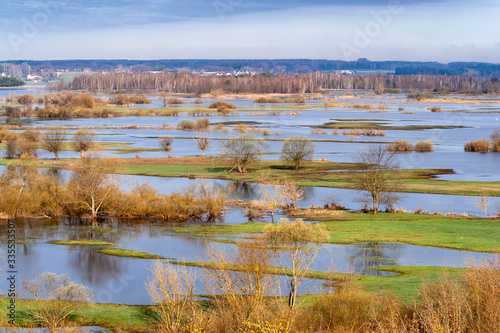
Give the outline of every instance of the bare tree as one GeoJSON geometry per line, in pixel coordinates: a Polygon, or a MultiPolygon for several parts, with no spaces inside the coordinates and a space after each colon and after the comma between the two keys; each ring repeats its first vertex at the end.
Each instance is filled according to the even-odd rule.
{"type": "Polygon", "coordinates": [[[162,138],[158,138],[158,145],[161,150],[166,152],[168,153],[168,157],[171,158],[171,153],[174,140],[174,138],[170,137],[166,137],[162,138]]]}
{"type": "Polygon", "coordinates": [[[74,150],[78,152],[80,152],[80,157],[84,159],[85,153],[85,152],[90,150],[94,148],[95,142],[95,133],[92,131],[88,131],[84,129],[81,129],[74,133],[72,139],[72,145],[74,150]]]}
{"type": "Polygon", "coordinates": [[[100,158],[90,156],[83,159],[73,170],[72,179],[68,182],[68,187],[73,194],[74,198],[74,202],[80,204],[81,208],[90,214],[92,220],[92,224],[95,224],[95,218],[112,199],[113,193],[119,192],[119,188],[112,174],[112,167],[108,161],[100,158]]]}
{"type": "Polygon", "coordinates": [[[202,155],[200,156],[204,157],[205,155],[205,151],[209,149],[210,149],[211,143],[211,136],[205,131],[201,131],[196,134],[195,141],[198,148],[202,151],[202,155]]]}
{"type": "Polygon", "coordinates": [[[44,326],[50,329],[51,332],[58,332],[57,328],[64,324],[70,315],[82,308],[91,300],[92,296],[91,290],[84,286],[71,282],[66,274],[60,275],[48,272],[44,272],[41,277],[31,281],[23,280],[23,286],[30,298],[34,299],[34,306],[30,307],[26,312],[32,316],[44,326]]]}
{"type": "MultiPolygon", "coordinates": [[[[377,215],[379,203],[383,201],[384,197],[391,194],[391,192],[399,190],[400,186],[399,179],[399,166],[395,158],[395,154],[387,150],[385,146],[381,145],[371,145],[365,150],[356,153],[353,158],[361,170],[354,175],[353,180],[357,188],[366,192],[366,193],[373,205],[373,212],[377,215]]],[[[391,199],[391,205],[396,204],[391,199]]]]}
{"type": "Polygon", "coordinates": [[[485,213],[485,217],[488,218],[487,208],[489,205],[489,196],[485,195],[484,195],[480,197],[475,201],[475,206],[479,208],[485,213]]]}
{"type": "Polygon", "coordinates": [[[294,135],[289,138],[285,140],[281,149],[281,159],[283,160],[292,162],[295,170],[298,170],[300,163],[306,160],[310,160],[314,157],[315,151],[315,146],[313,142],[305,136],[300,136],[294,135]]]}
{"type": "Polygon", "coordinates": [[[302,220],[289,221],[286,219],[281,219],[277,225],[268,225],[264,230],[265,238],[267,242],[275,251],[276,266],[279,266],[285,274],[290,286],[289,299],[289,306],[292,310],[296,301],[297,289],[304,277],[306,272],[316,257],[321,247],[321,243],[328,240],[328,234],[325,228],[322,224],[304,224],[302,220]]]}
{"type": "Polygon", "coordinates": [[[158,97],[159,100],[162,101],[164,109],[166,107],[168,99],[169,99],[169,95],[167,93],[163,92],[162,91],[158,97]]]}
{"type": "Polygon", "coordinates": [[[274,223],[274,214],[275,210],[283,206],[284,206],[284,201],[285,199],[281,190],[281,180],[277,177],[264,176],[259,179],[259,183],[263,183],[262,190],[262,194],[261,196],[268,208],[271,212],[272,223],[274,223]]]}
{"type": "Polygon", "coordinates": [[[186,267],[182,266],[175,266],[167,261],[163,261],[155,260],[150,270],[152,274],[151,279],[148,279],[147,288],[149,294],[155,307],[154,308],[157,315],[158,325],[161,331],[174,332],[180,331],[183,326],[189,319],[196,307],[194,291],[196,276],[188,271],[186,267]]]}
{"type": "Polygon", "coordinates": [[[64,143],[66,139],[66,131],[60,130],[56,130],[48,132],[43,136],[42,140],[43,146],[48,152],[54,153],[56,161],[57,159],[58,161],[58,152],[62,150],[64,143]]]}
{"type": "Polygon", "coordinates": [[[249,163],[259,159],[259,155],[267,149],[268,145],[264,140],[258,138],[253,134],[243,134],[237,137],[231,137],[221,142],[221,157],[228,159],[234,166],[233,169],[237,168],[240,173],[247,172],[247,167],[249,163]]]}

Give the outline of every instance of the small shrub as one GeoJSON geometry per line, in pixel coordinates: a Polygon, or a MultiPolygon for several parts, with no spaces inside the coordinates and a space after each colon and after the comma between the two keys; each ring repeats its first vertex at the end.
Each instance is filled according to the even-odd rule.
{"type": "Polygon", "coordinates": [[[434,151],[434,144],[428,141],[419,141],[415,146],[415,150],[418,152],[429,152],[434,151]]]}
{"type": "Polygon", "coordinates": [[[472,140],[466,143],[464,149],[465,147],[465,151],[470,152],[480,152],[484,153],[489,151],[489,144],[488,140],[484,139],[480,140],[472,140]]]}
{"type": "Polygon", "coordinates": [[[494,141],[491,144],[491,151],[494,152],[500,152],[500,139],[498,139],[494,141]]]}
{"type": "Polygon", "coordinates": [[[395,140],[387,145],[387,149],[391,151],[413,151],[414,149],[414,145],[410,142],[406,140],[395,140]]]}
{"type": "Polygon", "coordinates": [[[129,101],[133,104],[151,104],[152,102],[152,100],[143,95],[133,95],[129,97],[129,101]]]}
{"type": "Polygon", "coordinates": [[[205,102],[200,98],[195,99],[192,103],[193,104],[202,104],[205,102]]]}
{"type": "Polygon", "coordinates": [[[0,127],[0,143],[11,141],[13,141],[17,139],[17,134],[14,132],[7,130],[3,127],[0,127]]]}
{"type": "Polygon", "coordinates": [[[217,101],[210,104],[209,107],[210,108],[218,109],[220,106],[224,106],[228,109],[234,109],[237,107],[232,103],[231,103],[223,101],[217,101]]]}
{"type": "Polygon", "coordinates": [[[169,98],[166,103],[169,104],[174,105],[179,104],[183,104],[186,103],[182,100],[178,98],[169,98]]]}
{"type": "Polygon", "coordinates": [[[210,120],[207,118],[203,118],[199,119],[196,119],[195,123],[194,124],[194,129],[199,131],[202,130],[206,130],[209,128],[210,124],[210,120]]]}
{"type": "Polygon", "coordinates": [[[188,120],[182,120],[176,125],[182,130],[190,131],[195,129],[195,125],[192,121],[188,120]]]}
{"type": "Polygon", "coordinates": [[[431,111],[432,112],[443,112],[442,108],[440,107],[428,107],[427,109],[431,111]]]}
{"type": "Polygon", "coordinates": [[[418,101],[422,101],[428,98],[434,98],[436,97],[434,94],[426,92],[421,92],[419,93],[411,93],[407,95],[407,98],[410,99],[415,99],[418,101]]]}

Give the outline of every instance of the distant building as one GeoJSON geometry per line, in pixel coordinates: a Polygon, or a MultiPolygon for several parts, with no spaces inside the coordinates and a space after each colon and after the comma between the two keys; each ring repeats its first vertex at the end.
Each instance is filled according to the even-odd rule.
{"type": "Polygon", "coordinates": [[[41,76],[29,74],[27,76],[27,80],[30,81],[41,81],[44,79],[41,76]]]}
{"type": "Polygon", "coordinates": [[[10,77],[10,75],[6,75],[8,74],[4,72],[0,74],[1,77],[10,77]]]}

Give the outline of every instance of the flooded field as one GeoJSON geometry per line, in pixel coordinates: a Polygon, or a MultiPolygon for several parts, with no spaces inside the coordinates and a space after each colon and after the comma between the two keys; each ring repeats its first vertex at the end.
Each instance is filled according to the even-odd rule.
{"type": "MultiPolygon", "coordinates": [[[[314,158],[340,162],[352,162],[353,153],[361,150],[371,143],[386,143],[399,139],[413,142],[430,141],[435,144],[435,151],[427,153],[401,153],[396,156],[403,169],[452,169],[455,173],[437,176],[441,180],[472,181],[485,182],[500,181],[500,153],[466,153],[463,145],[470,140],[488,138],[495,128],[500,128],[500,106],[498,97],[490,96],[478,99],[473,96],[456,96],[462,103],[449,103],[450,95],[440,102],[440,97],[428,103],[409,100],[402,94],[378,96],[368,92],[354,91],[355,96],[343,97],[346,92],[333,92],[322,99],[313,99],[304,104],[260,105],[244,99],[231,99],[238,111],[227,116],[213,115],[208,116],[212,125],[211,138],[216,144],[207,153],[208,157],[217,155],[220,140],[235,135],[240,123],[266,130],[268,135],[257,135],[268,140],[270,147],[265,159],[278,159],[283,141],[292,135],[305,135],[315,142],[317,152],[314,158]],[[385,132],[384,136],[343,135],[342,129],[369,127],[385,132]],[[214,131],[216,125],[226,127],[226,131],[214,131]],[[433,112],[429,108],[437,108],[440,112],[433,112]]],[[[170,230],[171,226],[149,220],[132,221],[106,220],[99,226],[111,231],[95,232],[74,219],[17,219],[17,231],[21,241],[18,245],[19,280],[47,271],[59,274],[67,273],[73,281],[84,284],[94,290],[97,303],[149,304],[150,300],[145,288],[152,260],[120,257],[95,252],[99,246],[70,246],[49,244],[56,240],[99,240],[117,244],[119,248],[150,253],[176,261],[207,261],[206,250],[215,246],[228,251],[235,248],[234,242],[247,236],[242,234],[228,236],[206,237],[178,234],[170,230]]],[[[157,137],[170,136],[176,138],[172,155],[177,157],[200,155],[193,141],[195,133],[174,129],[180,121],[200,119],[181,111],[178,116],[131,116],[101,119],[80,118],[47,120],[35,118],[7,119],[1,121],[37,127],[45,131],[49,126],[68,127],[68,134],[81,127],[94,128],[98,142],[108,144],[104,156],[128,158],[148,158],[165,157],[165,153],[157,149],[157,137]],[[120,145],[130,147],[134,152],[118,149],[120,145]],[[147,129],[160,126],[171,129],[147,129]],[[137,129],[119,128],[136,125],[137,129]]],[[[309,269],[325,272],[334,267],[336,271],[368,275],[387,276],[396,273],[383,270],[382,265],[464,267],[467,260],[491,257],[491,254],[393,243],[364,242],[359,244],[323,244],[320,253],[309,269]]],[[[410,212],[420,210],[430,213],[484,215],[476,203],[477,197],[418,193],[401,193],[402,201],[396,205],[410,212]]],[[[333,195],[338,199],[338,203],[350,210],[359,210],[363,205],[356,200],[360,194],[357,190],[304,186],[304,199],[298,202],[299,209],[321,204],[324,198],[333,195]]],[[[168,194],[182,189],[197,181],[184,178],[171,178],[119,175],[121,187],[128,190],[137,184],[148,183],[157,188],[160,193],[168,194]]],[[[261,198],[263,185],[251,183],[220,180],[208,180],[209,184],[229,190],[229,200],[248,202],[261,198]]],[[[230,207],[226,212],[220,224],[241,224],[249,221],[242,207],[230,207]]],[[[0,90],[0,98],[5,98],[12,94],[42,94],[46,92],[43,85],[0,90]]],[[[304,294],[319,293],[323,287],[324,280],[308,279],[298,293],[304,294]]],[[[140,109],[162,108],[162,103],[153,95],[149,95],[154,104],[133,106],[140,109]]],[[[207,286],[200,282],[196,284],[196,294],[207,294],[207,286]]],[[[79,153],[65,151],[60,153],[60,158],[78,158],[79,153]]],[[[53,159],[53,154],[40,150],[38,155],[43,159],[53,159]]],[[[204,276],[203,268],[188,267],[199,276],[204,276]]],[[[206,107],[215,100],[205,99],[198,107],[206,107]]],[[[69,171],[60,171],[61,177],[69,179],[69,171]]],[[[492,207],[500,202],[500,198],[491,198],[492,207]]],[[[266,215],[259,221],[270,222],[270,217],[266,215]]],[[[5,290],[6,281],[0,283],[0,289],[5,290]]],[[[284,288],[285,279],[282,275],[280,282],[284,288]]],[[[282,217],[282,212],[277,212],[276,220],[282,217]]]]}

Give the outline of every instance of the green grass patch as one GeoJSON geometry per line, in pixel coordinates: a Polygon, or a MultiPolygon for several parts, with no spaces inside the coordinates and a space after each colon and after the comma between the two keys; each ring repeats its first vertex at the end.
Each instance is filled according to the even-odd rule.
{"type": "MultiPolygon", "coordinates": [[[[98,326],[111,329],[117,331],[129,330],[132,332],[150,332],[154,330],[151,319],[151,306],[139,306],[111,304],[89,304],[70,317],[69,326],[98,326]]],[[[26,313],[27,308],[36,306],[35,301],[21,299],[16,299],[16,323],[18,327],[33,327],[34,324],[30,316],[26,313]]],[[[7,307],[10,301],[9,299],[0,299],[0,315],[1,317],[0,324],[7,326],[7,307]]]]}
{"type": "Polygon", "coordinates": [[[330,234],[330,242],[338,244],[346,244],[370,242],[401,243],[417,245],[483,252],[495,252],[500,250],[500,238],[495,236],[500,234],[500,220],[455,216],[423,215],[399,213],[380,213],[375,215],[371,213],[362,214],[346,212],[337,216],[312,216],[307,213],[302,214],[298,211],[297,216],[308,217],[323,221],[330,234]]]}
{"type": "Polygon", "coordinates": [[[57,241],[53,241],[48,243],[50,244],[59,245],[80,246],[116,246],[117,244],[102,241],[94,240],[59,240],[57,241]]]}
{"type": "Polygon", "coordinates": [[[94,251],[93,252],[109,255],[123,257],[127,257],[143,259],[166,259],[165,257],[144,252],[123,249],[111,248],[105,248],[94,251]]]}
{"type": "Polygon", "coordinates": [[[268,223],[251,222],[253,223],[248,223],[229,225],[205,225],[187,226],[169,227],[167,230],[174,233],[187,234],[201,237],[205,236],[228,235],[243,234],[262,233],[264,228],[268,223]]]}

